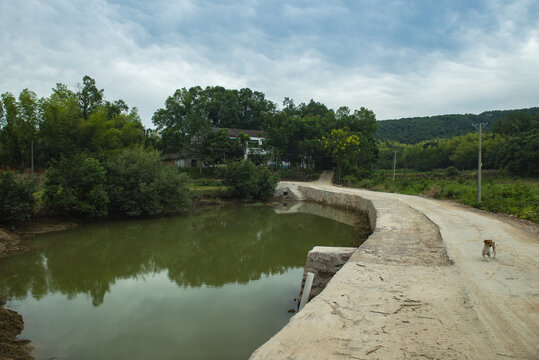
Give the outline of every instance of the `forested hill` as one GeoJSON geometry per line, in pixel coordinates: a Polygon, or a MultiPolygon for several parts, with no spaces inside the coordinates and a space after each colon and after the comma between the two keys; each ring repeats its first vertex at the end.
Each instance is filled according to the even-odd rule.
{"type": "Polygon", "coordinates": [[[476,131],[472,124],[481,122],[489,124],[485,127],[485,131],[491,131],[495,121],[508,115],[514,111],[523,111],[530,114],[539,113],[539,107],[534,107],[525,109],[499,111],[499,110],[484,112],[478,115],[472,114],[464,114],[441,115],[426,117],[402,118],[403,119],[378,121],[378,129],[375,135],[375,139],[386,140],[395,140],[402,143],[409,144],[414,144],[426,140],[438,138],[448,138],[476,131]]]}

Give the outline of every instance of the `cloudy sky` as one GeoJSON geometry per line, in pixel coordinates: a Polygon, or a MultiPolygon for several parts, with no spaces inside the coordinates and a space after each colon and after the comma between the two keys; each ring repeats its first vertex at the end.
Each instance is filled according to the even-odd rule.
{"type": "Polygon", "coordinates": [[[0,92],[9,91],[16,94],[27,87],[41,96],[50,96],[50,90],[59,81],[74,89],[86,74],[94,78],[108,100],[123,99],[131,106],[137,106],[146,126],[151,125],[151,116],[178,87],[219,85],[229,88],[247,87],[260,91],[280,105],[284,97],[293,98],[297,104],[314,99],[334,108],[344,105],[354,109],[364,106],[374,111],[379,119],[454,113],[479,113],[486,110],[539,106],[539,0],[500,1],[496,0],[404,0],[400,1],[236,0],[0,0],[0,92]]]}

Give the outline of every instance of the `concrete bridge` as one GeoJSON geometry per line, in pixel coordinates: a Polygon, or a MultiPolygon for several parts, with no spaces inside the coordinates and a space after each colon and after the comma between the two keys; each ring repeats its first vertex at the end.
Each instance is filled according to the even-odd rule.
{"type": "Polygon", "coordinates": [[[331,184],[332,174],[326,172],[316,183],[280,182],[276,195],[302,200],[309,200],[368,212],[373,234],[352,255],[348,261],[335,275],[324,290],[295,315],[285,327],[252,355],[251,359],[505,359],[537,359],[539,352],[539,241],[537,225],[486,213],[449,202],[432,200],[418,197],[338,187],[331,184]],[[484,261],[481,254],[483,239],[495,239],[498,252],[496,260],[484,261]]]}

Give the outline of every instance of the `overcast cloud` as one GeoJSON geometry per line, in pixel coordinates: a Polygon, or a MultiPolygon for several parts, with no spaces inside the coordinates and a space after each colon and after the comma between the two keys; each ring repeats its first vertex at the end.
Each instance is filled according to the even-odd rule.
{"type": "Polygon", "coordinates": [[[86,74],[94,78],[109,100],[123,99],[131,106],[137,106],[146,126],[151,126],[151,116],[178,87],[221,85],[228,88],[248,87],[260,91],[280,105],[284,97],[293,98],[296,103],[307,102],[312,98],[334,108],[344,105],[354,109],[364,106],[374,111],[379,119],[454,113],[477,113],[487,110],[539,106],[539,2],[533,0],[499,1],[438,0],[408,1],[344,1],[180,0],[174,1],[114,0],[0,0],[0,92],[9,91],[16,94],[27,87],[41,96],[50,96],[50,90],[58,81],[74,88],[86,74]]]}

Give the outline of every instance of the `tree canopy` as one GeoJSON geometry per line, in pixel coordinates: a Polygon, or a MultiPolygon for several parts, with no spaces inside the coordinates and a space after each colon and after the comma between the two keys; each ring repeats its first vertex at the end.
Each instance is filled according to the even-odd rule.
{"type": "MultiPolygon", "coordinates": [[[[471,132],[476,132],[472,124],[481,122],[489,124],[484,129],[485,133],[493,130],[494,125],[498,120],[503,119],[515,111],[514,110],[494,111],[487,111],[478,115],[468,114],[439,115],[426,117],[418,117],[379,121],[378,130],[375,135],[375,139],[384,141],[388,140],[395,141],[406,144],[412,144],[427,140],[441,138],[449,138],[462,135],[471,132]]],[[[524,114],[535,114],[539,113],[539,106],[521,110],[524,114]]]]}
{"type": "Polygon", "coordinates": [[[30,166],[30,153],[33,142],[35,163],[46,167],[51,160],[58,160],[62,156],[68,157],[77,152],[87,152],[99,157],[109,151],[143,145],[145,140],[145,132],[136,107],[130,109],[122,99],[111,102],[104,99],[104,90],[96,88],[95,80],[88,76],[84,76],[82,84],[77,92],[70,90],[65,84],[57,84],[49,97],[38,99],[35,93],[27,89],[22,90],[18,98],[8,92],[1,95],[0,104],[0,161],[4,164],[24,169],[30,166]]]}

